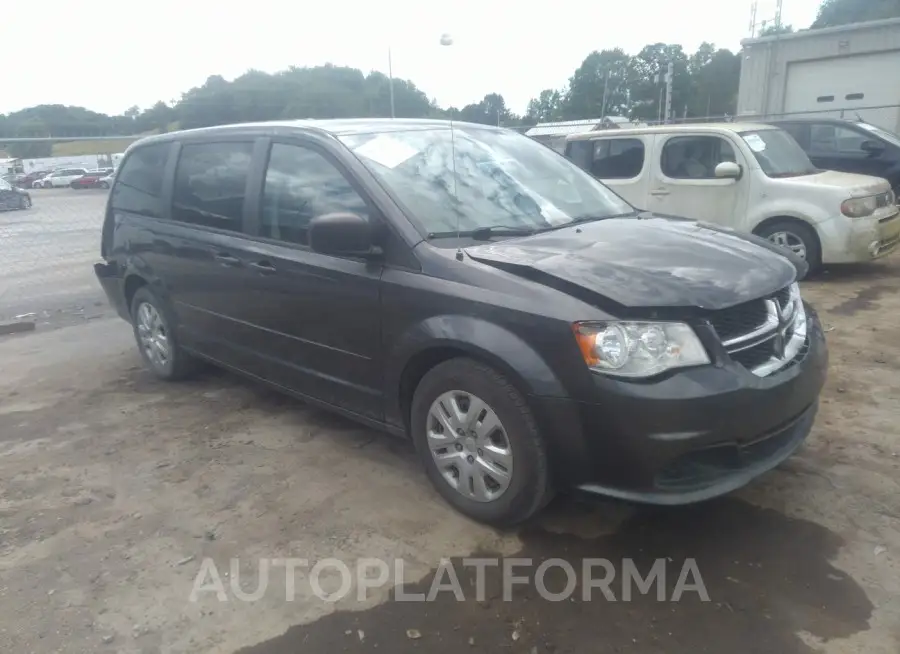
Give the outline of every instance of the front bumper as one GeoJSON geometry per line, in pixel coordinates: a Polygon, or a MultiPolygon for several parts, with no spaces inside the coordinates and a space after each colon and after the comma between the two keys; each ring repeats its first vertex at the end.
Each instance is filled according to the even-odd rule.
{"type": "Polygon", "coordinates": [[[564,399],[532,398],[538,422],[548,438],[554,479],[560,484],[623,499],[658,504],[685,504],[704,500],[733,491],[784,461],[803,443],[812,428],[829,359],[821,326],[814,312],[809,310],[808,345],[793,363],[768,377],[757,377],[734,362],[686,370],[650,383],[623,382],[596,375],[598,402],[590,403],[564,399]]]}
{"type": "Polygon", "coordinates": [[[820,235],[824,263],[853,263],[870,261],[888,255],[900,246],[900,213],[895,206],[881,210],[874,217],[852,219],[841,216],[817,225],[820,235]]]}

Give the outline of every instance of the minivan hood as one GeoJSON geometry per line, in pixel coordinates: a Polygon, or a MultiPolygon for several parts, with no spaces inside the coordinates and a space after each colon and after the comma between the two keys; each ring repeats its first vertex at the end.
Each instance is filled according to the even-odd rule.
{"type": "Polygon", "coordinates": [[[814,174],[798,177],[784,178],[785,180],[804,184],[810,186],[844,189],[849,192],[850,197],[865,197],[890,191],[890,184],[882,178],[872,176],[836,171],[824,170],[814,174]]]}
{"type": "Polygon", "coordinates": [[[766,241],[712,225],[680,219],[671,219],[645,213],[636,218],[612,218],[568,227],[533,236],[466,248],[466,253],[473,259],[564,290],[566,285],[573,285],[626,307],[695,307],[703,309],[721,309],[764,296],[783,288],[805,273],[805,263],[798,260],[794,262],[766,241]]]}

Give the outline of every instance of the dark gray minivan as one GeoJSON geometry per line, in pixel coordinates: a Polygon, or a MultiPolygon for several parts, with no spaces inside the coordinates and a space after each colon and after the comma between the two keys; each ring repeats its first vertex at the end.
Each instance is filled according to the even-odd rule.
{"type": "Polygon", "coordinates": [[[361,119],[247,124],[171,133],[145,138],[129,148],[110,191],[96,273],[117,312],[132,325],[141,354],[151,370],[163,379],[183,378],[202,360],[234,370],[310,402],[413,441],[432,483],[450,504],[472,518],[501,526],[522,521],[540,509],[557,489],[574,488],[659,505],[695,502],[735,490],[790,456],[810,433],[827,367],[826,343],[816,314],[801,298],[798,283],[806,264],[764,240],[710,225],[640,212],[560,155],[522,135],[495,127],[438,121],[361,119]]]}

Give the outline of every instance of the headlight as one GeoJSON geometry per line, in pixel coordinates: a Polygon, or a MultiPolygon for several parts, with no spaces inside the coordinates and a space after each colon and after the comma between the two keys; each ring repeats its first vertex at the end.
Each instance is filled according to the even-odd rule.
{"type": "Polygon", "coordinates": [[[854,218],[866,217],[872,215],[877,209],[876,195],[867,197],[850,199],[843,202],[841,206],[841,212],[846,216],[854,218]]]}
{"type": "Polygon", "coordinates": [[[637,378],[648,377],[675,368],[710,364],[710,358],[692,328],[685,323],[675,322],[617,322],[575,323],[573,329],[582,354],[587,365],[594,371],[614,376],[637,378]]]}

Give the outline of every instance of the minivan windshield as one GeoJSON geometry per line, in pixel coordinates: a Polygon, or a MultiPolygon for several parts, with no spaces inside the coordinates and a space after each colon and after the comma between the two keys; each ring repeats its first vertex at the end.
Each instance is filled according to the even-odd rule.
{"type": "Polygon", "coordinates": [[[483,231],[499,236],[533,232],[577,222],[633,214],[635,209],[602,184],[557,153],[528,137],[512,132],[466,125],[453,127],[445,126],[361,134],[346,134],[338,136],[394,194],[411,213],[413,219],[427,234],[449,236],[457,232],[483,231]]]}
{"type": "Polygon", "coordinates": [[[858,123],[858,126],[892,144],[900,148],[900,136],[878,127],[877,126],[862,122],[863,123],[858,123]]]}
{"type": "Polygon", "coordinates": [[[740,135],[753,153],[763,172],[769,177],[778,178],[792,177],[815,174],[819,172],[800,145],[785,131],[779,129],[742,131],[740,135]]]}

